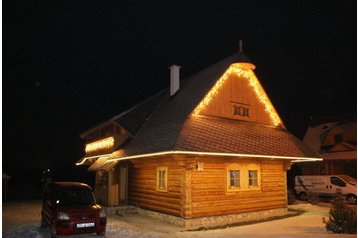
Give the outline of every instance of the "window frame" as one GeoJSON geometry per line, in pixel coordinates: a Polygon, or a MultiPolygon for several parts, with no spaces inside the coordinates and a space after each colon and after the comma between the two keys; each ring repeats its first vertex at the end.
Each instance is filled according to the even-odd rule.
{"type": "Polygon", "coordinates": [[[167,192],[168,188],[168,167],[157,167],[156,182],[156,191],[165,192],[167,192]],[[160,172],[164,172],[164,187],[159,187],[161,178],[160,176],[160,172]]]}
{"type": "Polygon", "coordinates": [[[259,186],[258,177],[258,170],[250,170],[246,171],[248,172],[248,187],[251,188],[257,188],[259,186]],[[257,172],[254,174],[256,175],[251,178],[250,177],[250,176],[250,172],[257,172]],[[257,185],[250,185],[250,182],[254,182],[255,180],[256,184],[257,185]]]}
{"type": "Polygon", "coordinates": [[[240,189],[241,187],[241,171],[237,169],[229,169],[228,174],[228,180],[229,178],[228,184],[228,188],[231,190],[240,189]],[[238,172],[238,178],[233,177],[235,178],[233,178],[231,177],[232,173],[233,172],[238,172]],[[235,179],[238,181],[238,186],[232,186],[231,183],[233,181],[235,181],[235,179]]]}
{"type": "Polygon", "coordinates": [[[258,163],[232,163],[226,166],[226,190],[227,192],[246,191],[250,191],[261,190],[261,165],[258,163]],[[240,178],[239,176],[240,186],[238,187],[232,187],[231,184],[231,171],[235,171],[236,170],[240,171],[240,178]],[[257,185],[248,185],[250,184],[250,180],[249,171],[257,171],[257,185]]]}

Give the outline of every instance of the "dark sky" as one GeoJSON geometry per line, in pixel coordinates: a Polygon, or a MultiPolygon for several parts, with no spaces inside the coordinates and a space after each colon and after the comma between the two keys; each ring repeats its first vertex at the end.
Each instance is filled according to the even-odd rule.
{"type": "Polygon", "coordinates": [[[181,74],[183,78],[200,70],[237,51],[240,38],[244,41],[244,51],[257,66],[255,72],[288,129],[301,139],[310,119],[328,115],[347,114],[356,115],[356,71],[357,33],[356,0],[259,1],[252,0],[240,1],[157,1],[153,4],[136,1],[94,1],[90,0],[52,1],[48,0],[30,1],[11,0],[3,2],[3,169],[15,178],[37,178],[43,168],[51,168],[59,179],[72,179],[79,176],[74,164],[83,154],[83,146],[79,138],[79,133],[125,110],[169,85],[169,66],[174,63],[182,66],[181,74]]]}

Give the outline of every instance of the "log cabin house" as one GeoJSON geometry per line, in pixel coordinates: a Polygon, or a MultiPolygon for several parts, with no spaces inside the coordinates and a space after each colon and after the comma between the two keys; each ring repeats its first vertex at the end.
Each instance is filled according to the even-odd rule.
{"type": "MultiPolygon", "coordinates": [[[[110,207],[127,204],[179,218],[185,221],[207,217],[247,214],[258,212],[283,211],[287,206],[286,171],[290,169],[291,164],[296,162],[320,160],[320,156],[293,135],[288,132],[253,71],[256,66],[243,54],[240,42],[240,51],[185,79],[179,80],[179,66],[173,64],[170,68],[170,89],[161,91],[130,109],[95,127],[81,134],[81,138],[86,140],[85,157],[78,161],[76,165],[89,165],[88,170],[96,173],[95,193],[97,198],[110,207]]],[[[240,220],[242,216],[234,218],[240,220]]]]}
{"type": "Polygon", "coordinates": [[[322,156],[323,160],[312,163],[301,163],[299,166],[301,174],[306,175],[332,175],[343,174],[348,175],[354,178],[357,178],[357,124],[355,116],[343,115],[342,116],[338,116],[322,118],[311,121],[311,122],[304,136],[303,141],[314,150],[322,156]]]}

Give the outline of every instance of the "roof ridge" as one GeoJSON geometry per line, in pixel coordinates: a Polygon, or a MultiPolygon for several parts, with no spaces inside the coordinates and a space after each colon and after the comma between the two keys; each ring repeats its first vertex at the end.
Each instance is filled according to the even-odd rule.
{"type": "MultiPolygon", "coordinates": [[[[130,112],[131,112],[143,104],[158,96],[161,92],[162,94],[165,89],[163,90],[161,90],[149,97],[143,100],[126,110],[109,119],[103,121],[88,129],[81,133],[80,132],[80,137],[82,137],[84,136],[91,131],[101,126],[111,122],[115,123],[123,127],[123,125],[122,125],[115,120],[117,120],[121,118],[130,112]]],[[[126,128],[125,128],[126,130],[128,129],[126,128]]]]}
{"type": "Polygon", "coordinates": [[[157,93],[141,101],[135,105],[128,109],[115,116],[108,120],[109,121],[114,121],[120,118],[130,112],[137,108],[141,105],[153,98],[157,96],[161,93],[167,89],[164,89],[157,92],[157,93]]]}
{"type": "MultiPolygon", "coordinates": [[[[137,131],[136,135],[134,135],[132,140],[141,132],[144,126],[149,119],[153,114],[156,109],[161,102],[162,99],[158,101],[158,102],[155,106],[151,112],[146,118],[144,122],[140,127],[141,128],[137,131]]],[[[167,90],[165,89],[161,90],[160,92],[153,96],[152,97],[159,95],[159,93],[161,93],[167,90]]]]}

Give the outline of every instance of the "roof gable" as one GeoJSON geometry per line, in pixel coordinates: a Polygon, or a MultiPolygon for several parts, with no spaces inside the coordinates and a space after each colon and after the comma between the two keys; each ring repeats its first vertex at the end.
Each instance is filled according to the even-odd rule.
{"type": "MultiPolygon", "coordinates": [[[[182,81],[180,90],[172,98],[168,92],[162,96],[159,102],[133,139],[126,147],[119,151],[118,157],[125,157],[159,152],[185,149],[189,151],[205,151],[207,147],[201,147],[191,148],[183,146],[187,138],[185,138],[188,127],[198,129],[191,123],[202,116],[196,116],[195,111],[206,96],[228,70],[234,70],[232,79],[237,81],[233,83],[241,83],[245,84],[247,88],[256,88],[249,92],[256,97],[252,99],[256,106],[260,108],[260,113],[265,114],[265,120],[260,121],[261,123],[245,123],[239,120],[234,121],[240,125],[231,127],[225,118],[216,122],[220,124],[227,125],[235,131],[225,130],[224,134],[217,130],[215,132],[219,138],[225,137],[226,132],[236,136],[232,137],[241,143],[245,136],[237,133],[238,128],[246,128],[252,124],[258,124],[264,126],[266,132],[273,130],[273,134],[281,136],[286,135],[285,140],[289,141],[291,148],[285,152],[286,147],[283,146],[281,151],[277,151],[265,150],[273,146],[267,145],[266,149],[259,146],[254,150],[247,150],[240,146],[235,145],[229,149],[225,149],[221,146],[216,152],[220,152],[229,151],[233,153],[238,151],[242,152],[264,154],[268,155],[270,154],[302,157],[306,156],[311,157],[320,157],[300,141],[285,130],[283,124],[280,119],[251,69],[247,69],[244,75],[237,76],[239,69],[231,66],[236,63],[241,54],[239,53],[228,57],[190,77],[182,81]],[[265,127],[263,124],[270,125],[265,127]],[[272,122],[276,119],[276,123],[272,122]],[[236,138],[240,136],[243,138],[236,138]]],[[[201,136],[205,136],[205,131],[203,131],[201,136]]],[[[275,141],[275,136],[270,138],[275,141]]]]}
{"type": "MultiPolygon", "coordinates": [[[[162,92],[145,118],[137,129],[132,140],[120,149],[111,154],[109,162],[122,158],[129,158],[151,156],[156,154],[171,153],[175,151],[190,153],[203,152],[214,154],[226,153],[231,154],[238,154],[255,157],[260,155],[268,158],[272,156],[293,158],[314,157],[320,157],[303,143],[286,131],[282,122],[252,70],[255,66],[243,58],[243,54],[239,52],[226,58],[188,78],[181,81],[181,89],[172,97],[167,90],[162,92]],[[235,100],[242,104],[247,104],[256,110],[249,120],[243,120],[243,115],[235,115],[232,119],[229,114],[233,110],[231,102],[235,100]],[[223,101],[228,104],[227,111],[222,114],[217,111],[211,114],[204,110],[206,106],[219,108],[223,101]],[[238,90],[226,96],[225,90],[238,90]]],[[[130,124],[140,112],[139,107],[118,116],[115,121],[124,126],[123,115],[130,124]]],[[[145,103],[140,106],[146,107],[145,103]]]]}
{"type": "Polygon", "coordinates": [[[229,67],[201,101],[194,111],[192,115],[205,115],[222,117],[231,119],[263,124],[274,126],[280,126],[284,128],[284,125],[257,78],[251,69],[240,63],[236,63],[229,66],[229,67]]]}
{"type": "Polygon", "coordinates": [[[333,146],[329,151],[330,152],[334,152],[351,151],[356,151],[356,147],[355,146],[345,142],[339,142],[339,143],[333,146]]]}
{"type": "Polygon", "coordinates": [[[125,147],[125,154],[130,155],[148,153],[172,149],[178,137],[182,127],[186,120],[191,114],[210,89],[216,82],[229,66],[237,60],[238,54],[233,55],[228,57],[186,79],[181,81],[181,88],[172,98],[169,93],[164,94],[155,108],[131,142],[125,147]]]}
{"type": "Polygon", "coordinates": [[[314,126],[309,126],[305,133],[303,140],[303,142],[310,146],[313,149],[318,152],[320,149],[322,145],[322,143],[331,129],[338,123],[335,122],[333,123],[327,123],[321,124],[314,126]]]}

